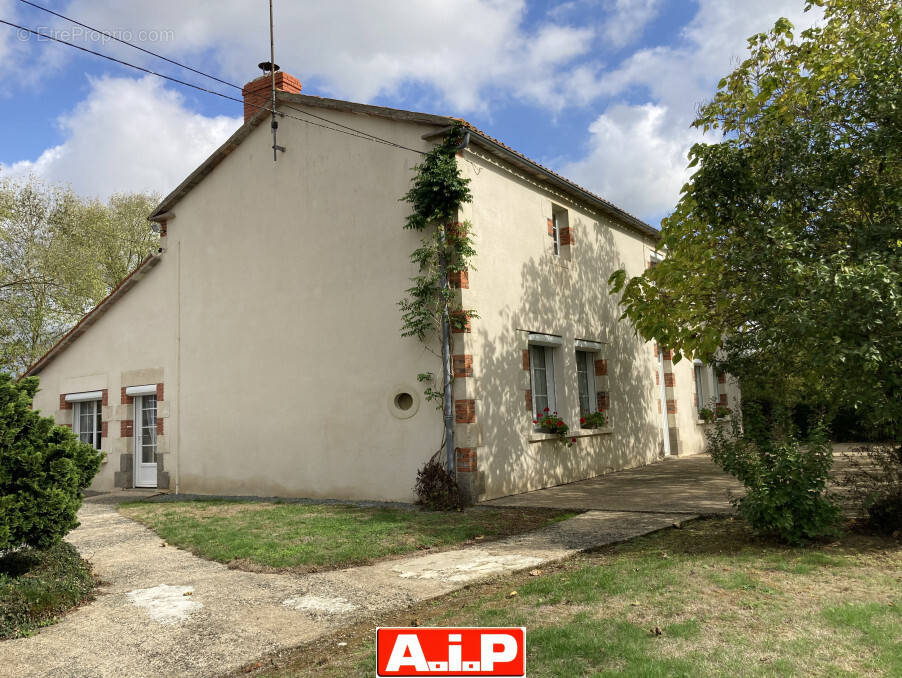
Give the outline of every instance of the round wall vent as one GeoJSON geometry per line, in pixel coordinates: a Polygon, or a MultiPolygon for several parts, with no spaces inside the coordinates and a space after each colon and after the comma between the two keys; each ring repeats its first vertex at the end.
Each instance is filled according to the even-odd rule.
{"type": "Polygon", "coordinates": [[[418,392],[413,388],[407,385],[399,385],[390,390],[387,401],[389,411],[395,418],[404,419],[412,417],[418,411],[420,404],[420,398],[418,392]]]}

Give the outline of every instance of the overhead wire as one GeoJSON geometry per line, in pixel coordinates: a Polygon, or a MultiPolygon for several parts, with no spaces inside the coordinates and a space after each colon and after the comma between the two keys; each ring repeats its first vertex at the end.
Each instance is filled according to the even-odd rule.
{"type": "MultiPolygon", "coordinates": [[[[241,99],[152,70],[82,46],[43,32],[38,31],[0,18],[0,23],[36,36],[56,42],[168,81],[228,100],[240,103],[284,117],[331,131],[409,151],[421,155],[426,155],[424,151],[405,146],[396,142],[382,138],[372,134],[289,105],[283,102],[283,106],[307,116],[330,124],[326,125],[278,111],[266,106],[247,102],[241,99]]],[[[140,47],[58,13],[25,0],[19,1],[39,9],[48,12],[82,27],[115,40],[173,64],[235,88],[243,89],[239,86],[140,47]]]]}
{"type": "Polygon", "coordinates": [[[122,39],[111,33],[95,28],[50,9],[27,0],[19,0],[19,2],[62,19],[76,25],[98,34],[106,38],[113,40],[187,70],[211,79],[220,83],[241,90],[240,86],[221,79],[182,63],[147,49],[126,40],[122,39]]]}

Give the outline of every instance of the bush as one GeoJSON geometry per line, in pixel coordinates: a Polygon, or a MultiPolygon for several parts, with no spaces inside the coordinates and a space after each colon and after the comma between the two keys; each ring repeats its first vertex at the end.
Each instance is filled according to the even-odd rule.
{"type": "Polygon", "coordinates": [[[61,542],[45,550],[25,548],[0,556],[0,640],[27,635],[34,629],[52,622],[60,615],[91,597],[94,581],[90,565],[79,556],[77,550],[69,543],[61,542]]]}
{"type": "Polygon", "coordinates": [[[534,419],[533,423],[537,425],[540,430],[547,433],[558,435],[563,443],[570,448],[576,441],[576,437],[568,437],[567,434],[569,427],[559,415],[556,411],[552,413],[547,406],[543,413],[538,419],[534,419]]]}
{"type": "Polygon", "coordinates": [[[755,412],[745,412],[746,429],[742,429],[738,415],[731,420],[729,431],[725,422],[718,421],[706,434],[709,454],[719,466],[737,478],[746,488],[745,496],[732,500],[738,512],[756,532],[795,545],[817,538],[834,535],[841,516],[840,507],[827,495],[826,484],[832,465],[832,451],[826,427],[822,423],[814,424],[804,447],[796,438],[790,425],[783,421],[782,433],[764,424],[755,412]]]}
{"type": "Polygon", "coordinates": [[[417,498],[417,503],[422,505],[431,510],[451,510],[459,508],[461,504],[459,490],[455,479],[437,460],[431,459],[417,473],[415,490],[417,498]]]}
{"type": "Polygon", "coordinates": [[[604,428],[607,422],[605,414],[600,409],[599,411],[590,413],[580,419],[581,427],[585,429],[597,429],[604,428]]]}
{"type": "Polygon", "coordinates": [[[42,550],[59,542],[65,534],[78,525],[76,513],[81,504],[81,491],[88,486],[99,468],[103,454],[83,443],[66,427],[56,426],[52,420],[30,409],[38,384],[37,378],[27,378],[16,384],[9,375],[0,374],[0,552],[25,544],[42,550]]]}
{"type": "Polygon", "coordinates": [[[902,529],[902,446],[886,445],[872,445],[861,449],[865,453],[864,462],[860,457],[845,453],[844,457],[850,469],[841,483],[850,489],[851,496],[860,506],[867,517],[869,525],[876,531],[889,534],[902,529]]]}

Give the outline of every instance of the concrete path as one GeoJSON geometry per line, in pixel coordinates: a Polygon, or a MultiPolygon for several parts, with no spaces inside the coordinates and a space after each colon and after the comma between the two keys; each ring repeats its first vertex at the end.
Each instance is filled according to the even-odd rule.
{"type": "Polygon", "coordinates": [[[729,494],[741,494],[742,486],[732,477],[724,473],[713,463],[708,455],[694,455],[683,457],[671,457],[655,464],[612,473],[586,480],[483,502],[487,506],[550,507],[568,509],[704,514],[732,512],[729,494]]]}
{"type": "Polygon", "coordinates": [[[566,558],[582,550],[638,536],[688,519],[686,514],[650,514],[591,511],[531,533],[462,549],[414,556],[346,570],[306,575],[244,573],[166,546],[153,532],[115,512],[117,497],[108,495],[88,498],[80,512],[81,526],[67,537],[94,566],[103,583],[96,600],[32,637],[0,642],[0,676],[108,677],[210,676],[224,673],[269,653],[302,644],[361,619],[405,607],[455,590],[474,582],[566,558]]]}

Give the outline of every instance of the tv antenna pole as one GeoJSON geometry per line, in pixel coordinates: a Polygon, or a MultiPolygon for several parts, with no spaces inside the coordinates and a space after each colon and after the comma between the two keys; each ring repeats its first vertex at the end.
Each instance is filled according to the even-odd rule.
{"type": "Polygon", "coordinates": [[[273,0],[269,0],[269,17],[270,47],[271,57],[270,62],[259,63],[259,67],[264,70],[264,75],[268,67],[271,78],[271,126],[273,142],[273,160],[277,162],[278,152],[286,151],[285,147],[278,145],[277,138],[278,122],[276,118],[276,89],[275,74],[279,67],[274,60],[274,32],[273,9],[273,0]]]}

